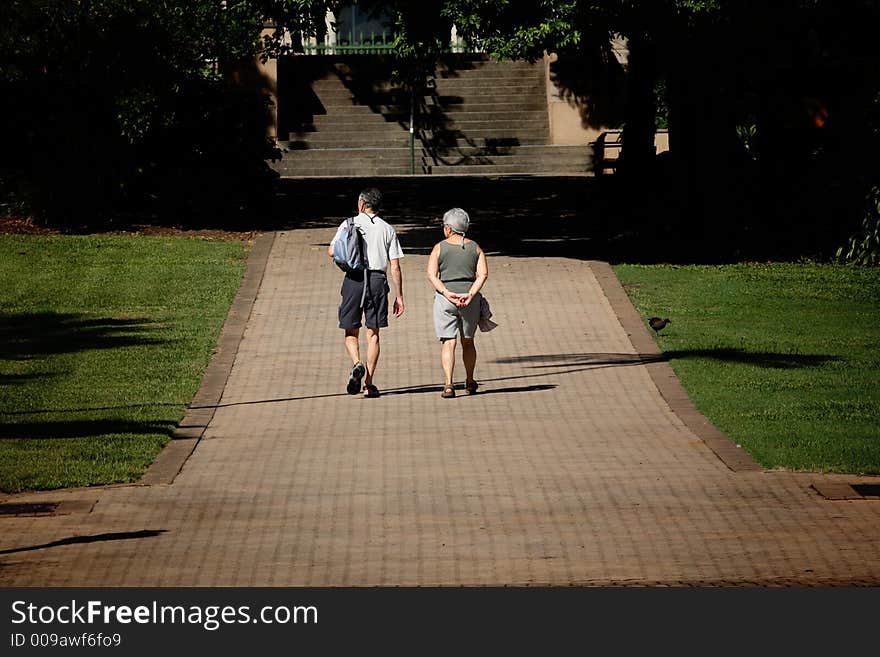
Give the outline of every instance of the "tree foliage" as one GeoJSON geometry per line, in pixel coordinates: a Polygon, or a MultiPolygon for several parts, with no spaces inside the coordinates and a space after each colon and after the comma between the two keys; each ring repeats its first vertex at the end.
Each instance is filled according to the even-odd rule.
{"type": "MultiPolygon", "coordinates": [[[[736,230],[741,238],[768,243],[769,251],[823,251],[857,232],[864,216],[863,198],[880,184],[880,122],[876,99],[880,96],[880,57],[875,45],[880,9],[876,0],[651,0],[359,0],[362,9],[381,8],[394,18],[400,82],[421,85],[447,47],[451,25],[475,47],[498,58],[534,60],[549,52],[613,64],[609,38],[620,34],[628,40],[630,53],[624,116],[624,165],[640,175],[626,184],[640,186],[642,193],[621,195],[640,205],[625,211],[671,229],[735,244],[723,231],[736,230]],[[653,158],[653,140],[658,104],[667,108],[671,151],[663,158],[653,158]],[[659,208],[667,215],[656,223],[659,208]]],[[[33,210],[74,223],[83,209],[93,216],[111,216],[118,208],[156,198],[154,209],[183,220],[250,205],[265,197],[273,146],[265,137],[268,97],[234,81],[254,59],[278,57],[291,51],[284,30],[308,36],[322,32],[327,9],[338,12],[344,2],[307,0],[193,0],[184,4],[153,0],[7,0],[0,4],[0,108],[4,145],[0,155],[0,201],[9,210],[33,210]]]]}
{"type": "Polygon", "coordinates": [[[539,0],[448,0],[442,10],[466,37],[497,57],[536,59],[546,51],[571,56],[594,49],[614,34],[626,37],[630,50],[623,156],[641,175],[630,183],[644,187],[638,198],[646,219],[698,237],[726,239],[738,231],[737,238],[765,243],[769,253],[824,255],[861,221],[864,193],[880,184],[876,112],[871,109],[880,88],[880,56],[876,48],[876,27],[880,22],[880,3],[870,0],[844,3],[822,0],[573,0],[558,2],[539,0]],[[660,99],[667,108],[671,149],[661,169],[653,162],[654,106],[660,99]],[[665,100],[654,96],[657,88],[665,91],[665,100]]]}
{"type": "Polygon", "coordinates": [[[298,29],[312,29],[314,13],[310,2],[259,0],[195,0],[184,4],[153,0],[6,0],[0,7],[0,101],[4,146],[0,160],[0,182],[5,196],[57,223],[91,223],[114,214],[127,203],[142,205],[145,200],[156,199],[153,209],[175,215],[172,219],[184,221],[256,198],[269,173],[264,161],[272,154],[272,144],[265,139],[268,98],[234,83],[230,73],[252,64],[257,55],[277,52],[279,38],[260,38],[266,16],[277,16],[298,29]],[[217,199],[216,189],[223,189],[227,198],[217,199]]]}

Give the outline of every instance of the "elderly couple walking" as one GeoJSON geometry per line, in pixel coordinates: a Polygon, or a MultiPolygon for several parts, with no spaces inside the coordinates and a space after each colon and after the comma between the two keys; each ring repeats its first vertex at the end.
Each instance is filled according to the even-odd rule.
{"type": "MultiPolygon", "coordinates": [[[[381,394],[373,381],[380,354],[380,329],[388,326],[389,273],[394,295],[392,313],[396,318],[404,313],[403,284],[400,260],[403,255],[395,230],[379,216],[382,205],[382,194],[377,188],[367,188],[359,194],[357,204],[358,214],[353,221],[360,230],[366,247],[367,270],[347,271],[342,284],[338,326],[345,331],[345,348],[353,364],[347,384],[347,392],[353,395],[361,392],[361,382],[364,397],[374,398],[381,394]],[[365,363],[361,358],[359,337],[362,319],[367,331],[367,355],[365,363]]],[[[433,317],[436,334],[441,343],[441,361],[444,374],[443,398],[453,398],[456,393],[453,381],[456,339],[461,339],[466,376],[464,394],[474,394],[479,386],[473,375],[477,358],[474,337],[481,320],[488,320],[489,312],[480,292],[488,276],[486,256],[476,243],[465,237],[469,224],[469,214],[460,208],[452,208],[444,214],[442,227],[444,239],[434,246],[428,261],[427,276],[435,289],[433,317]]],[[[341,239],[346,222],[342,223],[330,244],[328,254],[332,259],[335,241],[341,239]]]]}

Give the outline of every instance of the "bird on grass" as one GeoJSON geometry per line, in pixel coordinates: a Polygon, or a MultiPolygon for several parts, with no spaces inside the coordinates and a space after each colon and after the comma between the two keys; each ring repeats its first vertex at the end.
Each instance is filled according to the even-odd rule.
{"type": "Polygon", "coordinates": [[[668,318],[662,319],[658,317],[652,317],[648,319],[649,326],[656,332],[658,332],[667,326],[672,321],[668,318]]]}

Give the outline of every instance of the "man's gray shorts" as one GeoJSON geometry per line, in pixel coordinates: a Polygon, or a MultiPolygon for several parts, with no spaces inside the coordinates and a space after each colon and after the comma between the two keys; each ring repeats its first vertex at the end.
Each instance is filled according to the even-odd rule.
{"type": "Polygon", "coordinates": [[[372,270],[368,274],[366,297],[362,308],[361,301],[363,290],[363,272],[348,272],[343,280],[341,291],[341,301],[338,314],[339,318],[339,327],[343,329],[356,329],[362,326],[361,320],[363,316],[364,325],[369,328],[383,328],[388,326],[388,298],[389,288],[385,272],[372,270]]]}
{"type": "Polygon", "coordinates": [[[481,296],[478,292],[469,305],[463,308],[457,307],[437,291],[434,298],[433,315],[435,329],[438,339],[448,339],[460,336],[466,338],[474,338],[480,320],[481,296]]]}

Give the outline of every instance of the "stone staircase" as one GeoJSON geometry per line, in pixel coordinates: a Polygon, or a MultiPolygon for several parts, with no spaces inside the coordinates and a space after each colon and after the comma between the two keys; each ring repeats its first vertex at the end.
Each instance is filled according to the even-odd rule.
{"type": "Polygon", "coordinates": [[[453,60],[447,68],[438,72],[432,93],[426,97],[425,146],[423,168],[425,173],[441,174],[562,173],[581,173],[588,170],[589,156],[587,149],[577,146],[558,146],[550,144],[544,63],[498,62],[481,57],[468,60],[453,60]]]}
{"type": "Polygon", "coordinates": [[[585,147],[550,145],[544,68],[542,63],[496,62],[479,55],[451,56],[442,62],[423,96],[417,98],[417,129],[411,152],[409,127],[410,95],[382,79],[365,79],[367,69],[341,61],[330,64],[310,82],[310,90],[318,100],[317,111],[303,118],[279,145],[286,151],[282,160],[273,165],[284,177],[408,175],[413,171],[417,174],[553,174],[584,173],[590,169],[589,152],[585,147]]]}

